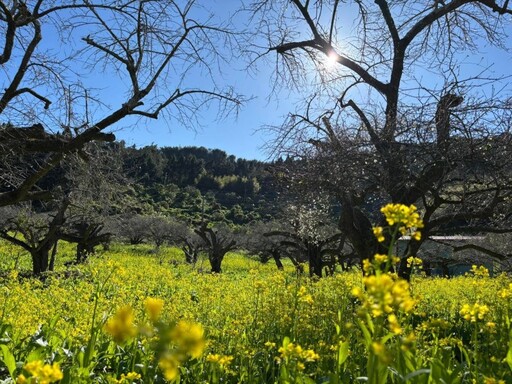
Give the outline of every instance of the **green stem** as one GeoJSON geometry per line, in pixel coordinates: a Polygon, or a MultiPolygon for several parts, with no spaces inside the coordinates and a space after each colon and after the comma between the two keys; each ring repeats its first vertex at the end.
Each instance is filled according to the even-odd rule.
{"type": "Polygon", "coordinates": [[[473,363],[475,367],[475,378],[478,382],[479,369],[478,368],[478,322],[476,322],[473,331],[473,363]]]}

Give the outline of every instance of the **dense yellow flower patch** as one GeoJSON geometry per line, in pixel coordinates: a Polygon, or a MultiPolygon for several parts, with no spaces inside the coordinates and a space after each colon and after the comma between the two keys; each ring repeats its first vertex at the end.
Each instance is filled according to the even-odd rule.
{"type": "Polygon", "coordinates": [[[0,281],[0,310],[5,350],[0,350],[0,380],[10,376],[21,382],[28,382],[44,371],[30,370],[32,366],[46,367],[48,380],[59,381],[57,368],[70,383],[108,382],[115,383],[151,383],[157,379],[185,383],[283,383],[322,379],[326,382],[352,383],[358,377],[369,377],[372,369],[386,369],[388,383],[416,372],[417,382],[451,382],[453,375],[481,382],[512,382],[512,376],[508,361],[512,292],[512,281],[505,275],[492,278],[478,267],[468,276],[446,279],[415,276],[409,284],[386,273],[363,275],[358,269],[318,280],[296,275],[293,265],[286,265],[285,271],[278,271],[273,264],[264,265],[243,255],[230,254],[226,257],[223,274],[213,275],[203,272],[201,259],[195,268],[182,262],[183,256],[173,250],[163,250],[164,254],[157,257],[128,247],[117,247],[111,252],[95,257],[69,275],[57,273],[43,282],[21,277],[15,273],[5,273],[0,281]],[[9,350],[17,363],[11,373],[8,368],[9,350]]]}

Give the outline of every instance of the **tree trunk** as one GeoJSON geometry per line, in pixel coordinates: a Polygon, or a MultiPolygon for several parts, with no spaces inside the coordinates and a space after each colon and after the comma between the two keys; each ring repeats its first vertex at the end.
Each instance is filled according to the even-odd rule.
{"type": "Polygon", "coordinates": [[[378,248],[378,244],[372,230],[372,225],[370,221],[366,216],[354,203],[351,197],[347,195],[343,195],[340,200],[342,206],[339,224],[339,229],[350,242],[357,257],[361,260],[368,259],[372,260],[378,248]]]}
{"type": "Polygon", "coordinates": [[[284,270],[284,267],[280,259],[280,255],[278,250],[276,249],[275,249],[271,251],[272,258],[274,259],[274,260],[279,271],[280,270],[284,270]]]}
{"type": "Polygon", "coordinates": [[[442,271],[442,276],[446,278],[448,278],[450,277],[450,273],[448,265],[448,263],[444,262],[442,262],[440,266],[442,271]]]}
{"type": "Polygon", "coordinates": [[[54,269],[55,262],[58,245],[58,242],[55,242],[54,246],[53,246],[51,255],[49,263],[49,271],[53,271],[54,269]]]}
{"type": "Polygon", "coordinates": [[[194,265],[197,261],[198,255],[198,248],[191,244],[192,243],[185,242],[182,247],[183,253],[184,251],[186,263],[194,265]]]}
{"type": "Polygon", "coordinates": [[[322,278],[322,271],[323,265],[321,253],[321,249],[318,245],[314,244],[308,244],[308,251],[309,271],[310,277],[316,276],[322,278]]]}
{"type": "Polygon", "coordinates": [[[209,259],[211,266],[211,272],[214,273],[220,273],[222,272],[221,267],[222,260],[224,255],[222,255],[216,252],[211,252],[210,255],[209,259]]]}
{"type": "Polygon", "coordinates": [[[77,245],[76,250],[76,263],[79,264],[84,263],[87,258],[88,251],[87,249],[87,245],[88,244],[79,242],[77,245]]]}
{"type": "Polygon", "coordinates": [[[423,272],[424,272],[426,276],[430,277],[432,275],[431,266],[430,262],[428,261],[423,260],[423,272]]]}
{"type": "Polygon", "coordinates": [[[31,254],[33,267],[33,274],[37,276],[49,270],[49,251],[50,251],[47,247],[43,247],[43,248],[31,250],[31,254]]]}

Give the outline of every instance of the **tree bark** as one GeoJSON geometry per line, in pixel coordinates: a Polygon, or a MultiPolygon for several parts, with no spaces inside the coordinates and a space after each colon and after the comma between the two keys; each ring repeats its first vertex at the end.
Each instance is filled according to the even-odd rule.
{"type": "Polygon", "coordinates": [[[316,276],[322,278],[322,271],[323,265],[321,252],[321,248],[317,245],[313,243],[307,244],[307,249],[309,265],[309,271],[310,277],[316,276]]]}
{"type": "Polygon", "coordinates": [[[209,259],[211,267],[211,272],[214,273],[221,273],[222,271],[221,266],[224,255],[221,255],[216,252],[212,252],[210,255],[209,259]]]}
{"type": "Polygon", "coordinates": [[[31,255],[33,267],[33,273],[35,276],[39,276],[43,273],[49,271],[49,254],[50,248],[46,247],[31,250],[31,255]]]}
{"type": "Polygon", "coordinates": [[[278,270],[284,270],[284,267],[280,259],[279,249],[273,249],[271,252],[272,257],[274,260],[276,264],[278,270]]]}

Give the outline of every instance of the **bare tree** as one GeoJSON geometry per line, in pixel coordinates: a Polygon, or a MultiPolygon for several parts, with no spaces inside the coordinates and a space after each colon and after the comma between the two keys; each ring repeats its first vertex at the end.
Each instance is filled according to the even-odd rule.
{"type": "Polygon", "coordinates": [[[115,146],[88,142],[78,153],[68,155],[66,162],[57,167],[40,181],[41,186],[52,193],[55,198],[49,203],[26,202],[4,208],[4,213],[1,237],[31,252],[34,275],[53,270],[57,252],[58,240],[64,240],[77,244],[76,263],[84,262],[89,254],[93,253],[96,246],[107,243],[112,235],[105,230],[106,218],[117,211],[127,182],[121,171],[121,159],[115,146]]]}
{"type": "Polygon", "coordinates": [[[65,221],[65,212],[70,202],[66,200],[58,205],[57,209],[46,213],[36,213],[29,204],[22,207],[4,207],[2,214],[2,222],[0,232],[0,237],[24,249],[29,252],[32,260],[33,274],[38,275],[44,272],[53,271],[60,230],[65,221]]]}
{"type": "Polygon", "coordinates": [[[132,245],[141,244],[149,237],[147,223],[148,221],[147,216],[136,214],[128,214],[130,213],[122,215],[115,220],[110,223],[110,228],[117,238],[126,239],[132,245]]]}
{"type": "Polygon", "coordinates": [[[234,35],[225,24],[215,22],[213,17],[196,1],[150,0],[146,1],[118,0],[52,0],[0,1],[0,22],[3,39],[0,49],[0,62],[4,75],[1,80],[0,115],[3,123],[0,129],[1,164],[0,175],[1,184],[0,207],[26,200],[49,198],[51,193],[38,187],[37,182],[71,153],[78,150],[89,141],[114,141],[114,135],[103,131],[118,127],[120,122],[131,116],[142,118],[155,119],[166,112],[168,119],[194,123],[199,108],[211,102],[218,103],[220,114],[224,115],[237,108],[243,100],[229,88],[221,88],[216,81],[216,75],[231,53],[234,35]],[[19,158],[28,154],[32,160],[29,167],[18,169],[19,158]],[[102,93],[94,84],[112,82],[112,89],[102,93]]]}
{"type": "Polygon", "coordinates": [[[171,220],[168,236],[168,240],[170,244],[181,248],[185,255],[185,261],[189,264],[196,264],[200,253],[204,247],[204,243],[201,237],[183,221],[175,220],[171,220]]]}
{"type": "Polygon", "coordinates": [[[200,237],[203,242],[204,249],[208,254],[209,261],[211,266],[211,273],[221,273],[222,269],[221,268],[222,262],[226,254],[230,251],[234,250],[237,243],[231,230],[225,225],[218,225],[214,228],[208,227],[207,223],[203,222],[199,227],[194,230],[196,234],[200,237]]]}
{"type": "Polygon", "coordinates": [[[65,223],[60,230],[59,238],[77,244],[76,263],[83,263],[89,255],[93,253],[96,246],[108,244],[112,235],[105,227],[109,216],[121,213],[125,210],[123,203],[130,182],[122,172],[122,160],[116,144],[89,143],[78,153],[68,156],[66,162],[55,170],[61,173],[63,180],[59,182],[51,177],[49,182],[43,177],[42,186],[56,195],[55,189],[66,196],[69,206],[65,213],[65,223]],[[51,184],[58,182],[57,186],[51,184]]]}
{"type": "MultiPolygon", "coordinates": [[[[281,258],[287,255],[286,251],[286,247],[281,244],[285,237],[276,235],[274,236],[266,236],[270,232],[277,231],[282,229],[283,225],[277,221],[269,222],[263,222],[259,221],[252,223],[245,228],[244,236],[242,237],[240,245],[251,254],[256,255],[260,258],[261,262],[265,263],[272,259],[273,259],[278,269],[283,271],[284,267],[281,258]]],[[[292,257],[291,259],[295,266],[296,264],[296,259],[292,257]]]]}
{"type": "Polygon", "coordinates": [[[324,267],[328,267],[325,273],[330,273],[338,262],[337,257],[341,252],[342,244],[342,236],[330,219],[328,210],[323,202],[317,202],[317,205],[310,202],[294,205],[290,205],[286,211],[287,225],[278,230],[270,230],[265,233],[266,237],[277,238],[281,246],[286,250],[285,253],[299,271],[301,267],[299,263],[303,261],[308,263],[310,276],[322,277],[324,271],[324,267]]]}
{"type": "MultiPolygon", "coordinates": [[[[371,257],[380,247],[372,239],[371,224],[377,218],[371,215],[380,203],[390,202],[421,205],[425,219],[424,237],[440,232],[509,230],[496,227],[496,212],[510,213],[511,174],[507,159],[512,155],[511,114],[511,98],[506,93],[506,79],[494,74],[486,67],[461,75],[464,53],[475,51],[485,43],[507,52],[507,28],[512,12],[509,2],[457,0],[443,2],[421,1],[412,2],[400,1],[261,1],[252,2],[252,9],[262,16],[260,26],[265,33],[268,49],[261,56],[276,54],[276,79],[302,87],[314,83],[313,96],[305,95],[306,103],[281,126],[276,127],[277,140],[272,143],[274,150],[305,160],[299,173],[292,176],[299,185],[311,184],[315,193],[324,192],[337,197],[342,206],[340,228],[361,258],[371,257]]],[[[422,241],[411,241],[404,256],[416,253],[422,241]]],[[[407,276],[406,263],[401,264],[401,274],[407,276]]]]}

